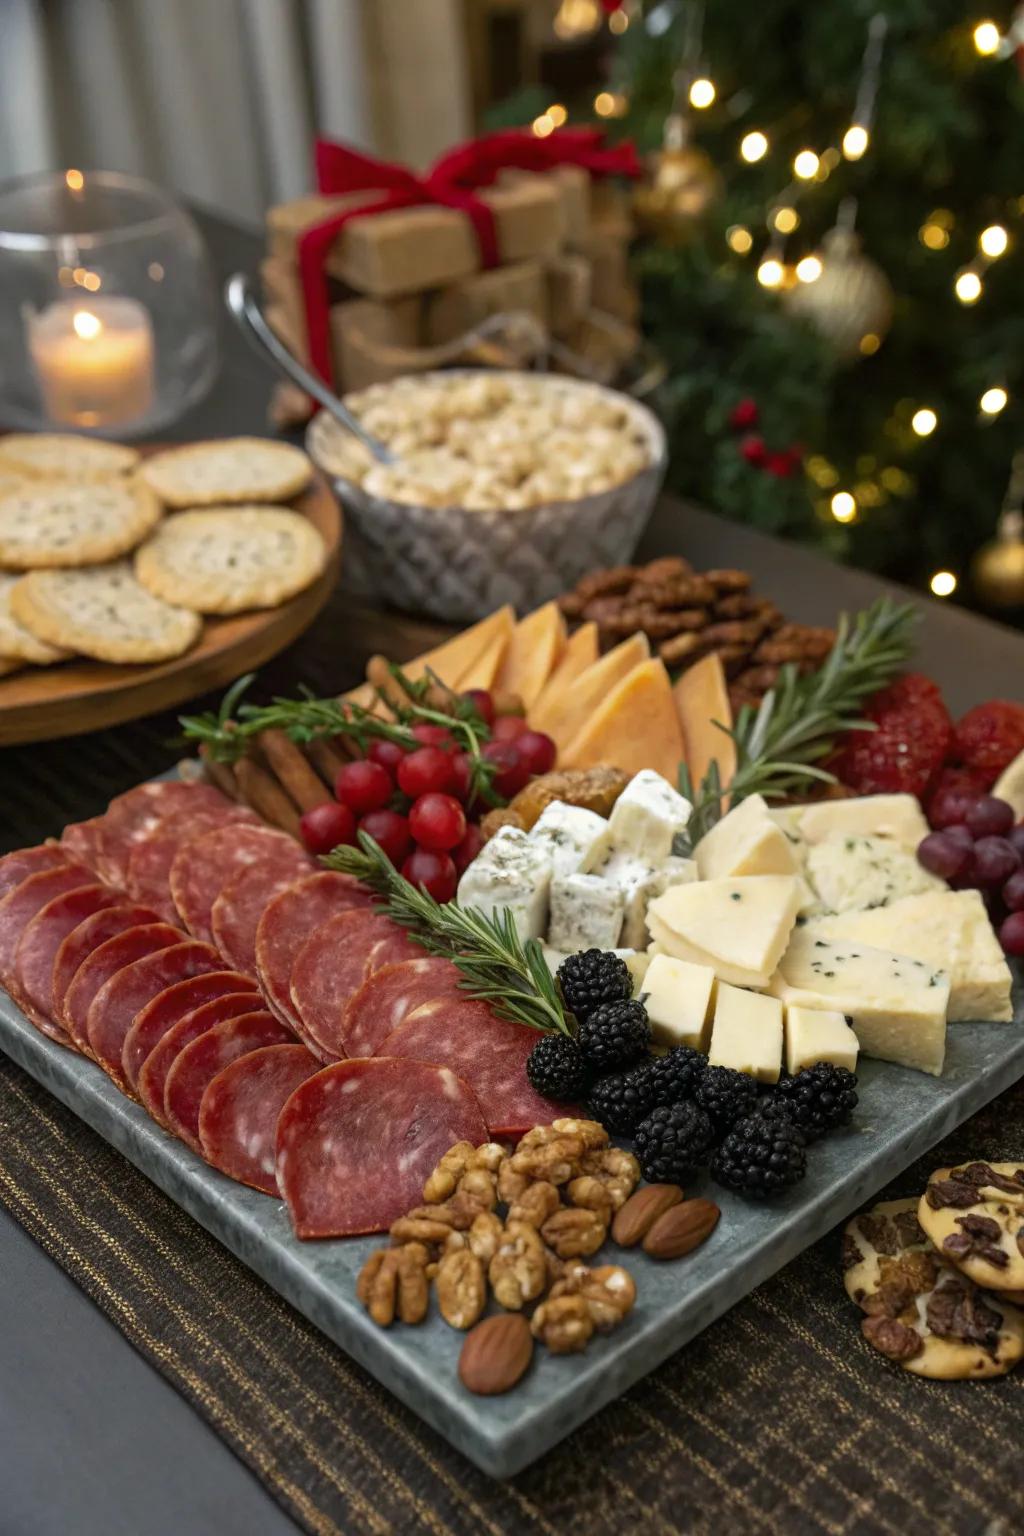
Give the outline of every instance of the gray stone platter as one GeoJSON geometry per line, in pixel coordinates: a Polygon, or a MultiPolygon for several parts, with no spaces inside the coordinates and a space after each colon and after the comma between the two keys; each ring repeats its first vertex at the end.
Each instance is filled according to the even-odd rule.
{"type": "Polygon", "coordinates": [[[293,1237],[284,1205],[226,1179],[155,1125],[141,1108],[124,1098],[97,1066],[48,1040],[35,1030],[5,993],[0,992],[0,1048],[91,1126],[353,1358],[488,1474],[508,1477],[539,1457],[802,1251],[970,1115],[1024,1074],[1024,989],[1017,985],[1015,1023],[951,1025],[946,1070],[941,1079],[867,1060],[860,1075],[861,1102],[853,1126],[812,1148],[808,1178],[785,1198],[769,1206],[747,1205],[712,1186],[708,1191],[722,1206],[722,1219],[707,1244],[677,1263],[659,1265],[634,1252],[625,1259],[638,1284],[638,1306],[618,1333],[594,1341],[584,1355],[556,1358],[539,1349],[534,1366],[518,1389],[504,1398],[474,1398],[458,1384],[456,1366],[461,1340],[435,1313],[422,1327],[379,1330],[371,1324],[354,1297],[355,1277],[378,1238],[301,1243],[293,1237]]]}

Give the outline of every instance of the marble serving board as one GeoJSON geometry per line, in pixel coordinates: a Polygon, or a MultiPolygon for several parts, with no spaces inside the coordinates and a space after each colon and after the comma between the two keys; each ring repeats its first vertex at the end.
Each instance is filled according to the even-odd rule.
{"type": "Polygon", "coordinates": [[[782,1199],[767,1205],[746,1204],[702,1178],[687,1193],[706,1193],[722,1206],[722,1218],[707,1244],[680,1262],[661,1264],[612,1247],[592,1262],[625,1261],[637,1281],[639,1302],[625,1325],[611,1336],[594,1339],[584,1355],[557,1358],[538,1348],[532,1370],[515,1391],[501,1398],[474,1398],[461,1387],[455,1371],[462,1339],[435,1314],[422,1326],[376,1329],[354,1297],[356,1275],[380,1238],[298,1242],[282,1203],[228,1180],[155,1125],[141,1108],[125,1098],[95,1064],[49,1041],[33,1027],[7,995],[0,990],[0,1048],[66,1104],[335,1342],[485,1472],[506,1477],[534,1461],[872,1196],[877,1190],[1024,1073],[1024,989],[1017,978],[1015,1023],[951,1025],[946,1070],[940,1079],[866,1059],[860,1072],[860,1103],[853,1125],[810,1149],[808,1177],[782,1199]]]}

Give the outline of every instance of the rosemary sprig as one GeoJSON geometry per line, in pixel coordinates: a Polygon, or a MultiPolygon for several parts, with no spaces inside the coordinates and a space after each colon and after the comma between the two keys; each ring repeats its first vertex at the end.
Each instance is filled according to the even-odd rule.
{"type": "Polygon", "coordinates": [[[544,1032],[572,1033],[570,1023],[537,939],[521,940],[507,908],[493,919],[453,901],[442,905],[400,875],[375,841],[363,832],[359,834],[360,847],[339,846],[321,860],[327,867],[355,877],[384,898],[383,909],[396,923],[407,929],[428,952],[449,958],[462,973],[462,986],[469,996],[489,1002],[499,1016],[544,1032]]]}
{"type": "MultiPolygon", "coordinates": [[[[904,665],[912,649],[912,630],[919,616],[915,608],[883,597],[858,615],[852,625],[845,614],[840,617],[835,645],[822,669],[803,677],[791,663],[782,668],[776,687],[767,693],[757,710],[743,706],[731,731],[714,721],[735,743],[737,767],[727,791],[732,805],[755,793],[778,799],[807,788],[808,781],[835,783],[835,776],[817,765],[832,752],[838,738],[851,730],[875,730],[874,724],[858,716],[859,706],[872,694],[887,684],[904,665]]],[[[685,837],[691,848],[723,815],[723,791],[717,761],[713,761],[699,786],[694,786],[684,764],[679,771],[680,790],[695,806],[685,837]]]]}

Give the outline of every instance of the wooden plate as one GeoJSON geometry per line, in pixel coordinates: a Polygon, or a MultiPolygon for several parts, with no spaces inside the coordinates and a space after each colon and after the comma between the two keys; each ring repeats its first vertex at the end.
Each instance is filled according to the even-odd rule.
{"type": "Polygon", "coordinates": [[[223,617],[206,617],[200,640],[190,651],[171,661],[150,665],[114,665],[80,658],[46,668],[28,667],[0,681],[0,746],[82,734],[176,706],[186,700],[226,684],[245,671],[259,666],[290,644],[311,624],[332,591],[339,571],[342,539],[342,514],[325,478],[316,475],[308,490],[290,504],[308,516],[326,541],[327,559],[324,570],[315,582],[279,608],[223,617]]]}

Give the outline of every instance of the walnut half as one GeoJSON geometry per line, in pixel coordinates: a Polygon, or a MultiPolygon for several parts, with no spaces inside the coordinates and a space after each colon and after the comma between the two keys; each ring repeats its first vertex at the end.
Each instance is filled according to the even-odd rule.
{"type": "Polygon", "coordinates": [[[497,1250],[489,1265],[489,1277],[496,1302],[507,1310],[518,1311],[528,1302],[537,1298],[544,1290],[547,1279],[547,1266],[543,1244],[536,1229],[530,1223],[509,1221],[497,1250]]]}

